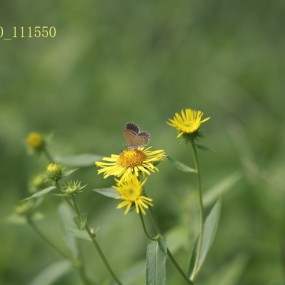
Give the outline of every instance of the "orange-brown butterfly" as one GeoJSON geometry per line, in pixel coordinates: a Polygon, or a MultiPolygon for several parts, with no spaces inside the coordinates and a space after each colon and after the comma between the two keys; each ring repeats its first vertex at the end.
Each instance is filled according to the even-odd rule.
{"type": "Polygon", "coordinates": [[[148,132],[144,131],[140,131],[139,127],[135,124],[133,123],[128,122],[130,123],[126,123],[124,131],[124,137],[128,145],[128,148],[134,148],[143,147],[147,145],[149,143],[150,139],[150,135],[148,132]]]}

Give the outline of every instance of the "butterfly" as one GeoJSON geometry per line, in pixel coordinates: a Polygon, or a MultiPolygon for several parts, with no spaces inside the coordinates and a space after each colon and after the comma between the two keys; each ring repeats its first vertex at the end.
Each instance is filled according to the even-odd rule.
{"type": "Polygon", "coordinates": [[[144,131],[140,131],[139,127],[135,124],[130,122],[128,123],[126,123],[124,131],[124,137],[128,145],[128,148],[134,148],[143,147],[147,145],[149,143],[150,139],[150,135],[148,132],[144,131]]]}

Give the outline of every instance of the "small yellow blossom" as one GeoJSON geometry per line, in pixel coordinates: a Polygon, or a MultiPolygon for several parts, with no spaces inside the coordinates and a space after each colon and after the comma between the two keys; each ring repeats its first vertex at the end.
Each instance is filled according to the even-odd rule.
{"type": "Polygon", "coordinates": [[[94,163],[102,169],[99,169],[97,174],[104,173],[104,178],[106,178],[113,175],[119,177],[123,176],[124,177],[134,173],[137,177],[139,173],[150,175],[152,172],[159,171],[155,165],[164,159],[166,155],[164,151],[162,150],[151,151],[149,146],[149,148],[138,147],[140,148],[128,149],[123,151],[118,155],[112,154],[111,157],[104,157],[102,161],[94,163]]]}
{"type": "Polygon", "coordinates": [[[45,146],[45,142],[43,137],[40,133],[36,132],[31,132],[27,137],[26,141],[29,148],[33,150],[38,151],[42,150],[45,146]]]}
{"type": "Polygon", "coordinates": [[[47,172],[47,178],[51,179],[52,180],[58,181],[62,176],[62,166],[60,164],[54,163],[50,163],[47,167],[46,174],[47,172]]]}
{"type": "Polygon", "coordinates": [[[37,175],[33,177],[30,182],[29,187],[29,191],[32,193],[34,193],[40,190],[44,184],[45,182],[45,180],[43,176],[41,175],[37,175]]]}
{"type": "Polygon", "coordinates": [[[126,208],[124,213],[127,214],[130,210],[132,206],[134,206],[137,214],[141,213],[145,215],[145,209],[150,208],[148,207],[153,206],[151,198],[142,195],[143,185],[145,184],[146,180],[146,179],[142,182],[141,183],[135,174],[131,174],[124,179],[118,180],[116,180],[117,184],[118,185],[112,187],[117,190],[119,194],[120,195],[115,198],[123,200],[117,207],[117,209],[126,208]]]}
{"type": "Polygon", "coordinates": [[[199,129],[200,125],[210,119],[210,117],[206,118],[202,120],[203,112],[202,112],[198,110],[193,110],[189,108],[188,109],[182,110],[181,111],[181,115],[175,112],[175,116],[166,123],[175,128],[179,131],[179,133],[176,138],[180,138],[183,135],[190,136],[196,134],[199,129]]]}

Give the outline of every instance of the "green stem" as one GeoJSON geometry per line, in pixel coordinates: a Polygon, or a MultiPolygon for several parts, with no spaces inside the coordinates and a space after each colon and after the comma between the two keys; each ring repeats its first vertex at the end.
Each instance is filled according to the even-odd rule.
{"type": "Polygon", "coordinates": [[[160,235],[159,233],[156,237],[152,237],[148,232],[146,228],[146,226],[144,220],[143,215],[140,211],[139,215],[140,213],[140,217],[143,228],[145,234],[148,238],[149,239],[154,241],[158,241],[160,239],[160,235]]]}
{"type": "MultiPolygon", "coordinates": [[[[172,254],[171,253],[168,247],[167,248],[167,253],[171,261],[175,267],[184,279],[188,284],[192,285],[194,284],[187,276],[183,271],[176,261],[172,254]]],[[[149,210],[153,224],[154,227],[158,237],[158,239],[153,239],[152,237],[152,240],[157,240],[159,243],[159,241],[161,238],[161,232],[159,226],[153,213],[151,209],[149,209],[149,210]]]]}
{"type": "MultiPolygon", "coordinates": [[[[97,241],[94,234],[93,235],[92,231],[88,225],[85,225],[85,230],[90,238],[92,242],[99,254],[102,260],[110,274],[116,282],[117,284],[122,285],[121,281],[118,278],[112,269],[100,246],[97,241]]],[[[76,200],[74,196],[72,196],[72,204],[68,199],[68,198],[65,199],[68,204],[74,211],[79,217],[80,213],[80,212],[76,202],[76,200]]]]}
{"type": "Polygon", "coordinates": [[[185,273],[183,272],[181,268],[176,261],[168,248],[167,249],[167,253],[170,259],[176,268],[180,273],[184,279],[188,284],[194,285],[194,283],[190,280],[189,279],[185,273]]]}
{"type": "Polygon", "coordinates": [[[50,163],[53,163],[54,161],[54,160],[48,149],[45,147],[43,150],[43,152],[50,163]]]}
{"type": "MultiPolygon", "coordinates": [[[[83,258],[81,257],[78,258],[79,267],[78,264],[76,266],[79,272],[80,277],[83,283],[83,284],[88,285],[92,284],[91,283],[86,275],[85,268],[85,266],[83,262],[83,258]]],[[[47,159],[50,163],[54,162],[54,160],[48,149],[45,147],[43,151],[47,159]]],[[[61,188],[58,181],[55,181],[55,184],[59,191],[61,188]]],[[[55,248],[56,247],[47,240],[45,241],[47,242],[55,248]]],[[[64,256],[69,259],[71,258],[69,257],[68,257],[64,256]]],[[[82,253],[79,254],[82,255],[82,253]]],[[[44,237],[43,235],[42,237],[44,237]]]]}
{"type": "Polygon", "coordinates": [[[37,227],[31,218],[32,217],[26,217],[27,222],[34,231],[42,240],[56,251],[65,258],[71,261],[72,261],[71,257],[59,248],[46,237],[37,227]]]}
{"type": "Polygon", "coordinates": [[[191,275],[191,279],[193,282],[198,272],[199,262],[201,253],[203,237],[204,235],[204,210],[202,193],[201,180],[200,169],[196,144],[194,139],[191,139],[191,143],[193,151],[194,157],[195,167],[197,171],[197,182],[199,197],[200,220],[200,230],[198,244],[197,253],[195,262],[192,274],[191,275]]]}

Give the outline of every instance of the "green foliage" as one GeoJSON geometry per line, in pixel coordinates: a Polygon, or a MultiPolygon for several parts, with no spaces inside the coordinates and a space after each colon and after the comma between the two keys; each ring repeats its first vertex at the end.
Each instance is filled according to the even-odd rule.
{"type": "Polygon", "coordinates": [[[197,171],[193,168],[192,168],[181,162],[172,158],[169,156],[168,155],[168,159],[174,167],[175,167],[179,170],[185,172],[192,173],[196,173],[197,171]]]}
{"type": "MultiPolygon", "coordinates": [[[[199,108],[212,119],[205,125],[208,135],[202,143],[213,148],[216,152],[199,152],[205,206],[210,207],[222,195],[223,211],[216,237],[197,279],[197,284],[216,285],[284,284],[284,252],[282,245],[285,236],[284,217],[284,164],[285,150],[284,121],[284,74],[285,70],[284,37],[284,2],[279,0],[265,1],[227,1],[223,0],[203,1],[123,1],[75,1],[72,6],[68,1],[18,1],[0,1],[0,24],[5,30],[5,37],[11,36],[13,26],[55,25],[58,35],[52,39],[13,39],[9,42],[0,37],[1,81],[0,127],[1,177],[0,219],[1,223],[0,250],[0,284],[30,284],[32,278],[59,259],[57,253],[49,249],[27,226],[25,217],[12,213],[17,202],[28,197],[29,178],[46,168],[48,161],[42,154],[30,159],[25,151],[25,137],[31,131],[38,131],[49,136],[53,133],[53,139],[46,143],[56,162],[72,168],[79,168],[73,175],[94,189],[111,187],[113,181],[100,179],[95,165],[96,153],[106,155],[117,154],[126,147],[122,134],[125,122],[134,121],[150,133],[153,149],[163,149],[177,160],[193,167],[191,148],[177,142],[174,132],[164,122],[183,107],[199,108]]],[[[147,192],[154,200],[154,209],[162,231],[165,235],[168,245],[184,269],[198,232],[198,220],[195,175],[176,171],[170,163],[159,164],[159,173],[148,179],[147,192]]],[[[116,264],[119,275],[145,261],[145,239],[134,212],[126,216],[114,209],[117,202],[85,189],[78,197],[80,209],[88,212],[88,223],[96,229],[96,234],[112,264],[116,264]]],[[[40,193],[28,201],[43,200],[37,209],[33,216],[41,230],[61,247],[66,248],[65,237],[61,238],[57,208],[62,198],[53,195],[55,190],[40,193]]],[[[91,238],[84,232],[79,230],[72,219],[66,230],[80,242],[89,267],[88,274],[102,284],[106,277],[106,271],[91,249],[91,238]]],[[[54,281],[55,285],[80,284],[75,274],[69,273],[54,281]]],[[[138,266],[141,280],[128,276],[129,284],[140,285],[145,282],[140,273],[146,269],[138,266]]],[[[173,270],[166,278],[169,285],[182,283],[173,270]]]]}
{"type": "Polygon", "coordinates": [[[118,196],[118,192],[113,188],[109,188],[111,187],[107,188],[101,188],[93,189],[93,191],[98,193],[104,196],[111,198],[116,198],[118,196]]]}
{"type": "Polygon", "coordinates": [[[152,285],[162,285],[166,284],[166,267],[167,251],[167,247],[166,242],[164,238],[162,238],[158,241],[149,240],[148,242],[147,251],[146,276],[146,280],[147,284],[152,285]]]}
{"type": "Polygon", "coordinates": [[[31,285],[49,285],[53,284],[71,269],[71,267],[70,262],[69,262],[65,260],[61,260],[50,265],[45,268],[40,272],[38,273],[30,284],[31,285]]]}
{"type": "Polygon", "coordinates": [[[195,242],[192,254],[188,271],[188,275],[192,277],[191,278],[193,281],[194,279],[200,270],[210,249],[217,231],[220,216],[221,208],[221,202],[220,200],[215,203],[215,204],[211,210],[205,221],[204,226],[204,231],[202,240],[201,251],[199,257],[197,254],[199,245],[198,238],[195,242]]]}

